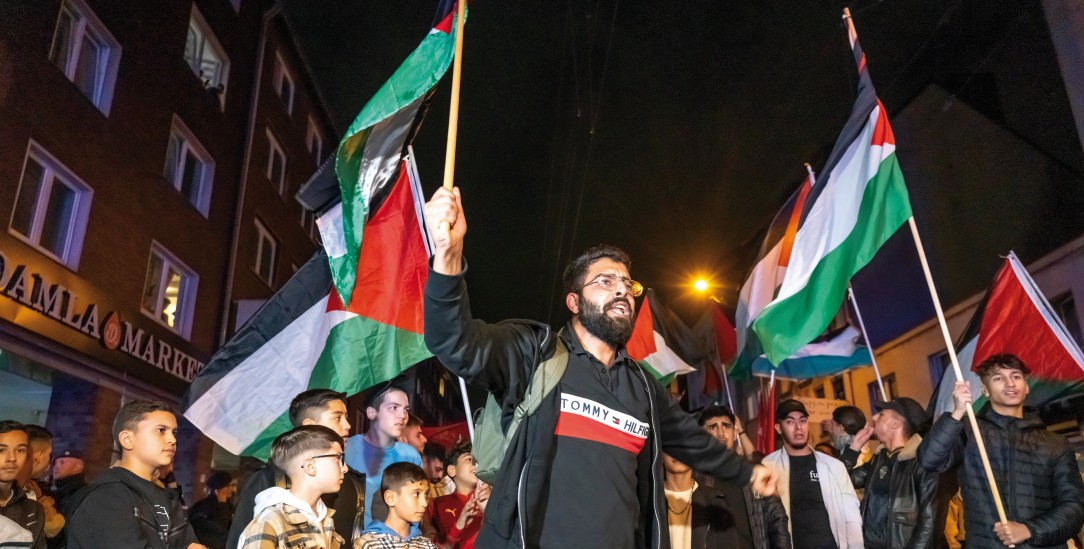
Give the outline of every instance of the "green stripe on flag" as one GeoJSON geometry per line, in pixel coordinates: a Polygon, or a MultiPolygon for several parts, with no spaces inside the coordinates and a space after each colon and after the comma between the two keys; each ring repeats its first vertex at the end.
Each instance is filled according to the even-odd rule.
{"type": "Polygon", "coordinates": [[[772,364],[779,364],[807,343],[818,337],[834,316],[843,300],[849,280],[872,259],[878,250],[912,214],[902,174],[894,152],[883,159],[876,174],[866,185],[853,231],[834,250],[828,253],[817,263],[803,288],[791,296],[767,306],[753,324],[753,329],[765,348],[765,353],[772,364]]]}

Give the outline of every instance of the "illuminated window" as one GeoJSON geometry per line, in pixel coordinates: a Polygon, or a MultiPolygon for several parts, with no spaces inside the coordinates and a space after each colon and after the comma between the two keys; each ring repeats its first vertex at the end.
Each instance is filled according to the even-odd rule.
{"type": "Polygon", "coordinates": [[[284,60],[280,53],[276,53],[274,76],[274,85],[277,93],[283,101],[288,114],[292,114],[295,94],[295,87],[294,80],[288,69],[284,60]]]}
{"type": "Polygon", "coordinates": [[[11,232],[46,255],[74,270],[78,268],[84,234],[86,229],[92,194],[91,188],[78,179],[57,160],[32,141],[29,146],[10,224],[11,232]]]}
{"type": "Polygon", "coordinates": [[[286,190],[285,180],[286,166],[286,157],[282,147],[268,128],[267,134],[269,145],[269,149],[266,174],[270,182],[277,190],[279,194],[285,194],[286,190]]]}
{"type": "Polygon", "coordinates": [[[258,220],[255,221],[257,242],[256,253],[254,260],[253,268],[259,277],[265,281],[269,286],[273,286],[277,251],[277,241],[268,229],[258,220]]]}
{"type": "Polygon", "coordinates": [[[225,96],[229,73],[229,61],[224,49],[212,32],[208,24],[196,6],[193,4],[183,58],[207,89],[218,96],[221,105],[224,106],[225,96]]]}
{"type": "Polygon", "coordinates": [[[214,168],[214,163],[207,151],[178,117],[174,116],[173,123],[167,148],[164,176],[166,180],[185,196],[187,200],[201,212],[204,217],[208,216],[214,168]]]}
{"type": "Polygon", "coordinates": [[[187,339],[190,335],[192,313],[194,306],[198,278],[194,272],[158,244],[154,242],[150,254],[141,306],[144,313],[187,339]]]}
{"type": "Polygon", "coordinates": [[[109,115],[122,48],[83,0],[65,0],[62,4],[50,51],[49,58],[94,104],[102,113],[109,115]]]}
{"type": "Polygon", "coordinates": [[[322,161],[323,140],[314,120],[310,116],[308,123],[306,137],[306,144],[312,156],[314,163],[319,167],[322,161]]]}

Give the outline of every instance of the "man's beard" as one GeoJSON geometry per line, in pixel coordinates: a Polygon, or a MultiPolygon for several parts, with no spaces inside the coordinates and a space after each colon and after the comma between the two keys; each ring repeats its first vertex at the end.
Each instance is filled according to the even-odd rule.
{"type": "Polygon", "coordinates": [[[620,318],[610,317],[605,311],[613,304],[620,302],[628,304],[627,300],[616,298],[602,306],[597,306],[580,295],[579,300],[581,310],[579,314],[580,322],[589,333],[606,343],[616,348],[623,346],[627,342],[633,331],[632,315],[620,318]]]}
{"type": "Polygon", "coordinates": [[[832,437],[832,442],[834,447],[841,453],[850,446],[855,436],[845,433],[837,437],[832,437]]]}

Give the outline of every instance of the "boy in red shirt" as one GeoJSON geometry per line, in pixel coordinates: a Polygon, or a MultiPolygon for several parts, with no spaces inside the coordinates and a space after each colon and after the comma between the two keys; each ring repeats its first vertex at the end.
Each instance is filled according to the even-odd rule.
{"type": "Polygon", "coordinates": [[[484,509],[490,493],[490,487],[479,481],[476,475],[477,464],[471,452],[471,445],[467,443],[452,449],[447,457],[445,471],[455,484],[455,492],[435,499],[427,510],[429,523],[437,530],[434,540],[440,547],[451,549],[473,549],[475,539],[481,526],[484,509]]]}

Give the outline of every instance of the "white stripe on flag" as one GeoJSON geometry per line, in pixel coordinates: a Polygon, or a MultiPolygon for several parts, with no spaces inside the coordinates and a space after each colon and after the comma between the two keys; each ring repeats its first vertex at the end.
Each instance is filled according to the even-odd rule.
{"type": "Polygon", "coordinates": [[[345,311],[326,312],[329,297],[325,297],[235,367],[190,406],[184,415],[205,434],[231,453],[239,454],[247,447],[277,418],[287,411],[291,401],[298,393],[307,390],[311,373],[326,344],[328,333],[336,324],[358,315],[345,311]]]}
{"type": "Polygon", "coordinates": [[[659,332],[653,332],[655,346],[657,351],[644,358],[660,376],[665,376],[672,373],[681,374],[689,373],[696,370],[687,364],[668,347],[665,340],[659,332]]]}
{"type": "Polygon", "coordinates": [[[341,201],[321,215],[317,217],[316,222],[320,232],[321,237],[321,241],[329,259],[336,259],[345,256],[346,252],[346,247],[345,236],[343,228],[343,212],[342,203],[341,201]]]}
{"type": "Polygon", "coordinates": [[[879,171],[882,160],[895,151],[895,145],[871,146],[881,106],[873,109],[861,133],[849,146],[838,164],[829,175],[829,179],[797,233],[787,272],[775,301],[779,302],[800,292],[807,284],[814,270],[823,258],[835,249],[854,231],[865,191],[870,181],[879,171]]]}

